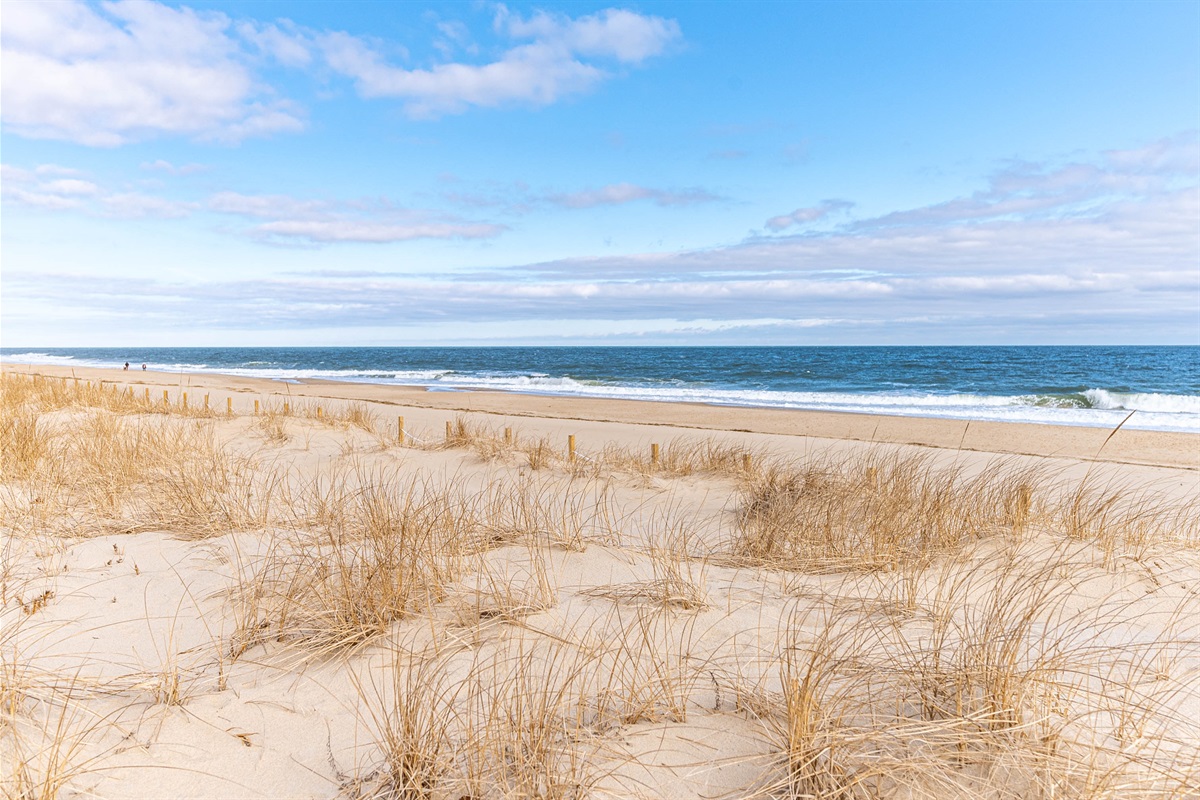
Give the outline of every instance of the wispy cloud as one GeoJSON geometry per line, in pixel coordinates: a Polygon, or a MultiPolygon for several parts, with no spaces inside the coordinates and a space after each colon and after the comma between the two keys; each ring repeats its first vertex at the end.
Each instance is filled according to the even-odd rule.
{"type": "Polygon", "coordinates": [[[45,165],[32,169],[25,169],[5,164],[0,167],[0,195],[5,201],[45,210],[71,210],[85,207],[91,197],[99,193],[99,187],[92,182],[73,177],[55,177],[62,174],[74,175],[78,173],[51,165],[45,165]]]}
{"type": "Polygon", "coordinates": [[[189,216],[199,208],[198,204],[186,202],[173,201],[161,197],[133,192],[123,192],[104,195],[100,200],[103,215],[129,219],[155,218],[162,219],[181,219],[189,216]]]}
{"type": "Polygon", "coordinates": [[[249,218],[255,221],[244,231],[252,238],[271,244],[389,243],[425,239],[485,239],[497,237],[507,229],[503,225],[465,220],[430,211],[400,208],[384,202],[340,202],[295,198],[284,195],[247,195],[234,192],[220,192],[209,199],[208,208],[215,212],[249,218]]]}
{"type": "Polygon", "coordinates": [[[203,201],[185,201],[141,192],[111,191],[93,182],[77,177],[59,177],[63,169],[26,169],[3,164],[2,196],[5,202],[49,212],[76,212],[98,217],[180,219],[202,211],[239,218],[246,225],[235,232],[267,245],[322,245],[342,243],[384,243],[428,239],[488,239],[501,235],[507,228],[499,224],[470,220],[430,210],[402,208],[384,199],[348,201],[300,198],[282,194],[255,195],[226,191],[213,194],[203,201]]]}
{"type": "Polygon", "coordinates": [[[185,176],[204,172],[209,169],[206,165],[195,163],[191,163],[177,166],[165,160],[159,159],[154,161],[144,162],[140,165],[141,169],[148,171],[160,172],[174,176],[185,176]]]}
{"type": "Polygon", "coordinates": [[[252,232],[259,236],[269,238],[283,238],[321,244],[342,242],[377,243],[399,242],[417,239],[484,239],[497,237],[506,229],[502,226],[488,223],[436,222],[405,224],[361,221],[350,219],[333,219],[329,220],[283,220],[264,223],[253,227],[252,232]]]}
{"type": "Polygon", "coordinates": [[[587,189],[574,192],[547,195],[546,200],[553,204],[573,209],[582,209],[610,205],[619,205],[642,200],[649,200],[660,206],[684,206],[717,201],[723,199],[700,188],[692,188],[681,190],[663,190],[630,183],[616,183],[593,189],[587,189]]]}
{"type": "Polygon", "coordinates": [[[32,169],[25,169],[6,164],[0,167],[0,195],[4,202],[45,211],[81,212],[95,216],[125,218],[161,218],[176,219],[186,217],[200,206],[194,203],[182,202],[137,192],[113,192],[90,180],[84,179],[79,171],[54,165],[40,165],[32,169]],[[73,177],[57,177],[66,174],[73,177]]]}
{"type": "Polygon", "coordinates": [[[801,226],[824,219],[835,214],[845,212],[854,207],[854,203],[847,201],[834,199],[822,201],[819,205],[798,209],[788,214],[772,217],[766,221],[765,225],[770,231],[778,232],[793,226],[801,226]]]}
{"type": "MultiPolygon", "coordinates": [[[[1117,325],[1122,331],[1153,330],[1157,339],[1175,341],[1193,331],[1200,300],[1200,241],[1195,230],[1200,208],[1195,135],[1069,164],[1010,164],[997,171],[979,193],[823,229],[753,237],[733,245],[685,251],[568,259],[451,276],[331,270],[220,282],[123,281],[72,274],[5,273],[6,301],[87,310],[85,298],[105,296],[167,317],[181,305],[216,329],[279,325],[292,329],[385,327],[402,318],[408,325],[487,322],[515,329],[548,329],[547,322],[564,320],[599,331],[646,324],[646,330],[685,331],[691,323],[710,330],[760,324],[785,336],[795,335],[804,321],[819,321],[821,329],[899,342],[915,330],[934,337],[941,323],[991,340],[1011,340],[1018,335],[1049,341],[1054,331],[1089,331],[1087,338],[1100,342],[1117,325]]],[[[379,204],[228,194],[212,197],[209,210],[238,216],[247,223],[246,234],[306,244],[394,241],[417,237],[486,237],[499,233],[492,225],[379,204]]],[[[42,192],[64,202],[82,202],[88,195],[48,191],[62,177],[23,170],[4,186],[42,192]]],[[[787,215],[790,226],[836,207],[829,203],[787,215]]]]}

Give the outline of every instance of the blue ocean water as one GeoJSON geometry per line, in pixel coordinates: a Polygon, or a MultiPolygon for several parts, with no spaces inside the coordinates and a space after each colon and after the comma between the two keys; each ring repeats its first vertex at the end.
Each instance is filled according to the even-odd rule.
{"type": "Polygon", "coordinates": [[[434,390],[483,389],[514,392],[938,417],[1113,427],[1135,410],[1126,427],[1200,432],[1200,346],[980,347],[665,347],[323,348],[140,348],[0,349],[3,362],[115,367],[126,362],[175,372],[214,372],[287,381],[315,378],[385,384],[419,385],[434,390]]]}

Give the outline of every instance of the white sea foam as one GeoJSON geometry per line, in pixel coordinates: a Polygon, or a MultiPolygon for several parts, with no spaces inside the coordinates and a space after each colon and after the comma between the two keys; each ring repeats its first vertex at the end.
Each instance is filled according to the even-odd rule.
{"type": "MultiPolygon", "coordinates": [[[[1116,427],[1134,410],[1125,427],[1200,433],[1200,396],[1152,393],[1121,393],[1093,387],[1080,395],[1021,395],[941,394],[910,392],[811,392],[728,388],[674,381],[650,383],[607,383],[532,373],[486,371],[465,373],[451,370],[307,369],[268,367],[261,361],[258,366],[228,367],[189,363],[149,364],[150,369],[175,372],[205,372],[292,382],[313,379],[426,387],[432,390],[478,389],[549,395],[696,403],[731,406],[766,407],[988,421],[1005,421],[1101,427],[1116,427]]],[[[5,355],[2,360],[12,363],[118,367],[124,362],[81,359],[36,352],[5,355]]]]}
{"type": "Polygon", "coordinates": [[[1117,405],[1106,407],[1087,406],[1069,398],[1035,395],[999,396],[967,394],[799,392],[727,389],[698,386],[661,385],[647,386],[584,383],[567,378],[550,378],[450,375],[436,385],[465,389],[482,389],[586,397],[703,403],[717,405],[767,407],[960,419],[1062,424],[1080,426],[1115,427],[1133,410],[1139,411],[1126,425],[1132,428],[1200,432],[1200,398],[1178,395],[1128,395],[1132,398],[1155,398],[1128,402],[1142,402],[1141,406],[1117,405]]]}
{"type": "Polygon", "coordinates": [[[1084,393],[1093,408],[1102,409],[1132,410],[1155,412],[1200,414],[1200,396],[1175,395],[1154,393],[1124,393],[1112,392],[1102,389],[1091,389],[1084,393]]]}
{"type": "Polygon", "coordinates": [[[70,356],[64,356],[35,352],[28,352],[30,353],[8,354],[0,357],[0,360],[11,363],[28,364],[43,364],[56,365],[81,364],[70,356]]]}

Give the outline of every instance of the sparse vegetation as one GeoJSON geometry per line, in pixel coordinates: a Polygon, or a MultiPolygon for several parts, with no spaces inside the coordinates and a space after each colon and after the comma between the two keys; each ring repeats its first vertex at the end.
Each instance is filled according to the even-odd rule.
{"type": "Polygon", "coordinates": [[[159,771],[186,718],[213,757],[187,778],[235,786],[243,751],[318,796],[354,798],[565,798],[710,794],[722,768],[746,775],[732,796],[852,798],[1187,798],[1200,793],[1200,742],[1193,717],[1200,702],[1200,515],[1196,497],[1114,480],[1117,470],[1055,471],[1044,463],[914,455],[902,448],[862,447],[792,458],[713,440],[673,440],[651,462],[648,447],[601,444],[570,459],[563,442],[456,418],[447,437],[402,449],[384,439],[376,409],[294,397],[261,402],[258,416],[207,409],[120,386],[4,374],[0,386],[0,760],[5,797],[42,798],[113,793],[113,782],[159,771]],[[653,757],[632,756],[629,741],[650,734],[674,742],[653,757]],[[735,729],[747,742],[735,753],[723,750],[735,729]],[[722,734],[705,739],[694,726],[706,719],[722,734]]]}

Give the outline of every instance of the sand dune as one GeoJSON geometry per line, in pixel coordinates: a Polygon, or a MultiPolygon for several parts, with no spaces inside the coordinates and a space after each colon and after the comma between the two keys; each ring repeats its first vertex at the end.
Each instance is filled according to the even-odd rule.
{"type": "Polygon", "coordinates": [[[4,369],[0,474],[2,626],[0,644],[0,787],[12,797],[532,798],[621,797],[1102,798],[1200,797],[1200,443],[1194,435],[707,407],[310,382],[291,386],[242,378],[26,367],[4,369]]]}

